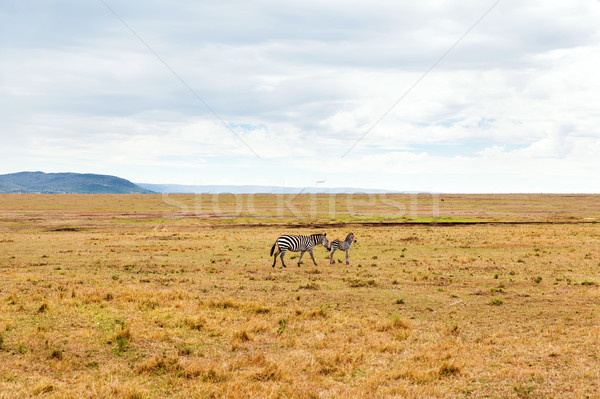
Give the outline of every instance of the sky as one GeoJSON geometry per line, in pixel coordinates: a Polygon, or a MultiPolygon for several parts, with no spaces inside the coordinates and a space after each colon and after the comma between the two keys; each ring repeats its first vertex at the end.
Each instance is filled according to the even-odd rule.
{"type": "Polygon", "coordinates": [[[0,2],[0,174],[27,171],[96,173],[114,175],[142,183],[355,187],[411,191],[462,193],[600,193],[600,0],[541,1],[483,0],[361,1],[197,1],[33,0],[0,2]]]}

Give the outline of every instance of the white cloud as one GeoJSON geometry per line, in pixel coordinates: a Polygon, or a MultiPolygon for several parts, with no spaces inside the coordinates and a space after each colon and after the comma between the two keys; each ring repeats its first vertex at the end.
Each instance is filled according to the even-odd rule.
{"type": "Polygon", "coordinates": [[[539,191],[588,191],[590,176],[598,172],[596,157],[600,141],[598,117],[600,78],[595,69],[600,62],[600,2],[588,0],[515,3],[503,1],[344,157],[340,158],[424,72],[492,4],[473,1],[450,2],[435,0],[414,3],[385,1],[372,3],[330,1],[276,2],[167,3],[156,0],[141,6],[134,2],[108,3],[158,55],[252,147],[259,159],[212,115],[199,100],[100,3],[78,3],[65,0],[59,3],[38,2],[25,8],[14,3],[0,5],[3,18],[0,67],[0,139],[1,173],[27,169],[64,168],[74,170],[86,164],[87,171],[136,175],[137,180],[160,182],[192,180],[192,170],[213,170],[201,178],[214,177],[214,181],[277,183],[289,175],[300,185],[332,172],[330,181],[345,181],[344,185],[373,186],[412,184],[442,192],[449,175],[467,191],[478,191],[487,176],[505,176],[487,190],[518,191],[528,187],[521,179],[539,177],[539,191]],[[333,170],[348,170],[356,171],[351,178],[333,170]],[[570,181],[551,179],[553,175],[571,177],[570,181]]]}

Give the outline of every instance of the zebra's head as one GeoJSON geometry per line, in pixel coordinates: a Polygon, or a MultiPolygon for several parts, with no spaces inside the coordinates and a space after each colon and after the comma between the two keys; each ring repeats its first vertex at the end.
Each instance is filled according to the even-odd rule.
{"type": "Polygon", "coordinates": [[[326,233],[322,233],[324,234],[318,234],[316,235],[318,239],[317,243],[320,244],[322,244],[329,252],[331,249],[329,242],[326,236],[326,233]]]}
{"type": "Polygon", "coordinates": [[[353,233],[349,233],[346,238],[345,241],[350,243],[351,244],[352,242],[356,242],[356,239],[354,234],[353,233]]]}

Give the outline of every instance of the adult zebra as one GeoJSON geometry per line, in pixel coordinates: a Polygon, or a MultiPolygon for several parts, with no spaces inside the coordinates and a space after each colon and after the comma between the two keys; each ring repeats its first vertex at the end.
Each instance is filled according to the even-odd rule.
{"type": "Polygon", "coordinates": [[[282,265],[285,267],[284,258],[286,251],[301,252],[298,262],[299,267],[303,254],[308,251],[316,267],[317,265],[313,253],[313,248],[317,245],[323,245],[329,252],[329,243],[326,234],[313,234],[309,236],[299,235],[289,235],[285,234],[280,236],[273,245],[270,253],[272,257],[274,254],[274,261],[272,267],[275,267],[277,256],[280,255],[282,265]],[[279,249],[274,253],[276,245],[279,249]]]}
{"type": "Polygon", "coordinates": [[[336,240],[332,241],[330,248],[332,249],[330,257],[330,264],[334,264],[333,256],[334,252],[338,249],[342,250],[346,252],[346,265],[349,265],[349,250],[352,242],[356,241],[355,237],[353,233],[349,233],[344,241],[336,240]]]}

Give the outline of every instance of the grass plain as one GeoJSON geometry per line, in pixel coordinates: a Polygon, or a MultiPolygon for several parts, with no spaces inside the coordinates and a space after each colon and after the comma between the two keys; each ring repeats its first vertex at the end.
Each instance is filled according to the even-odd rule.
{"type": "Polygon", "coordinates": [[[330,398],[483,398],[563,398],[600,397],[600,231],[596,221],[600,216],[600,195],[353,195],[248,196],[220,195],[0,195],[0,398],[56,397],[61,398],[249,397],[330,398]],[[350,266],[345,266],[343,253],[336,253],[337,263],[329,266],[328,253],[322,246],[315,250],[318,268],[308,259],[298,268],[297,253],[286,254],[288,268],[272,268],[268,250],[281,233],[307,234],[325,231],[333,240],[354,231],[358,241],[350,250],[350,266]]]}

